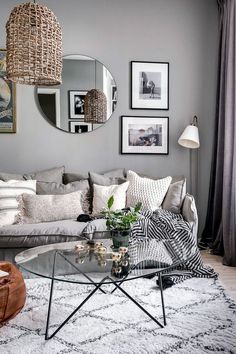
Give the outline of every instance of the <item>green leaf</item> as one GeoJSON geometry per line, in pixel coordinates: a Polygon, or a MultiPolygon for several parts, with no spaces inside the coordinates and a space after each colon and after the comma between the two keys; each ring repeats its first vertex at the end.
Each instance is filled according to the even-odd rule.
{"type": "Polygon", "coordinates": [[[142,206],[142,203],[140,202],[138,203],[137,203],[134,209],[134,210],[136,213],[140,211],[142,206]]]}
{"type": "Polygon", "coordinates": [[[112,209],[111,208],[114,202],[114,196],[112,195],[108,200],[107,204],[108,208],[108,209],[112,209]]]}

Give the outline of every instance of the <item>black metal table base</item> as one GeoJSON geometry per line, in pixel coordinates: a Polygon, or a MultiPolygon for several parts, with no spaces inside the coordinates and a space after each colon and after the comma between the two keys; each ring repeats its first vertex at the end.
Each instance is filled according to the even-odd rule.
{"type": "MultiPolygon", "coordinates": [[[[161,295],[161,299],[163,316],[163,320],[164,324],[161,323],[132,297],[132,296],[125,291],[121,286],[124,280],[118,280],[115,283],[114,280],[108,276],[102,279],[99,284],[95,283],[91,278],[86,275],[82,273],[90,282],[91,280],[91,284],[95,287],[89,294],[71,314],[61,323],[53,333],[49,335],[50,319],[51,313],[51,309],[53,297],[54,282],[56,281],[54,278],[55,266],[56,254],[62,254],[55,252],[54,260],[52,272],[52,276],[50,292],[48,308],[47,320],[46,325],[45,340],[53,338],[58,332],[76,313],[95,293],[99,290],[106,294],[106,292],[101,288],[106,282],[106,280],[110,280],[115,287],[110,293],[111,294],[118,289],[137,306],[150,318],[158,325],[162,328],[166,325],[166,321],[164,301],[163,292],[162,282],[162,278],[161,273],[158,273],[159,286],[161,295]]],[[[76,266],[71,263],[72,266],[78,270],[76,266]]],[[[69,261],[66,258],[65,260],[69,261]]]]}

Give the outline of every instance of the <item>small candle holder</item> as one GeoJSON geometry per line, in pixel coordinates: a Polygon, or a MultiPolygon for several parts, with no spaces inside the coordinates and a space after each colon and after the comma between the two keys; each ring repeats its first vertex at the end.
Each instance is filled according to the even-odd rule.
{"type": "Polygon", "coordinates": [[[119,262],[121,259],[121,254],[117,252],[112,252],[112,261],[117,262],[119,262]]]}

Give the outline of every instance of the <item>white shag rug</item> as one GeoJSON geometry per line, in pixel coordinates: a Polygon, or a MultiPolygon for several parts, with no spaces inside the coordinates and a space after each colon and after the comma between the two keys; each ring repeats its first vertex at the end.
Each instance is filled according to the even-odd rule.
{"type": "MultiPolygon", "coordinates": [[[[28,295],[26,305],[20,314],[0,329],[0,354],[64,354],[68,353],[97,354],[126,354],[130,353],[141,354],[195,353],[199,354],[220,352],[227,353],[236,353],[236,303],[226,295],[225,290],[219,282],[211,279],[201,279],[193,278],[164,291],[167,321],[167,325],[163,330],[159,327],[136,306],[118,290],[112,295],[105,295],[98,291],[86,304],[52,339],[45,342],[44,338],[50,282],[44,279],[26,279],[27,291],[28,295]]],[[[50,333],[76,308],[91,287],[57,282],[55,286],[52,312],[50,333]]],[[[160,294],[154,279],[139,279],[123,284],[124,288],[152,313],[157,315],[158,320],[162,321],[160,294]]]]}

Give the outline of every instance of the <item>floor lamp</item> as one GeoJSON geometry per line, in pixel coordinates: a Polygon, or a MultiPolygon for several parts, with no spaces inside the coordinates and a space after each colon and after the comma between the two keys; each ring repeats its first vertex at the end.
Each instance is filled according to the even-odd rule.
{"type": "Polygon", "coordinates": [[[186,127],[178,140],[178,143],[182,146],[190,149],[190,193],[195,197],[196,201],[197,205],[198,203],[198,154],[198,150],[194,155],[192,149],[198,149],[200,146],[199,135],[198,124],[198,120],[196,115],[195,117],[194,115],[192,124],[186,127]]]}

